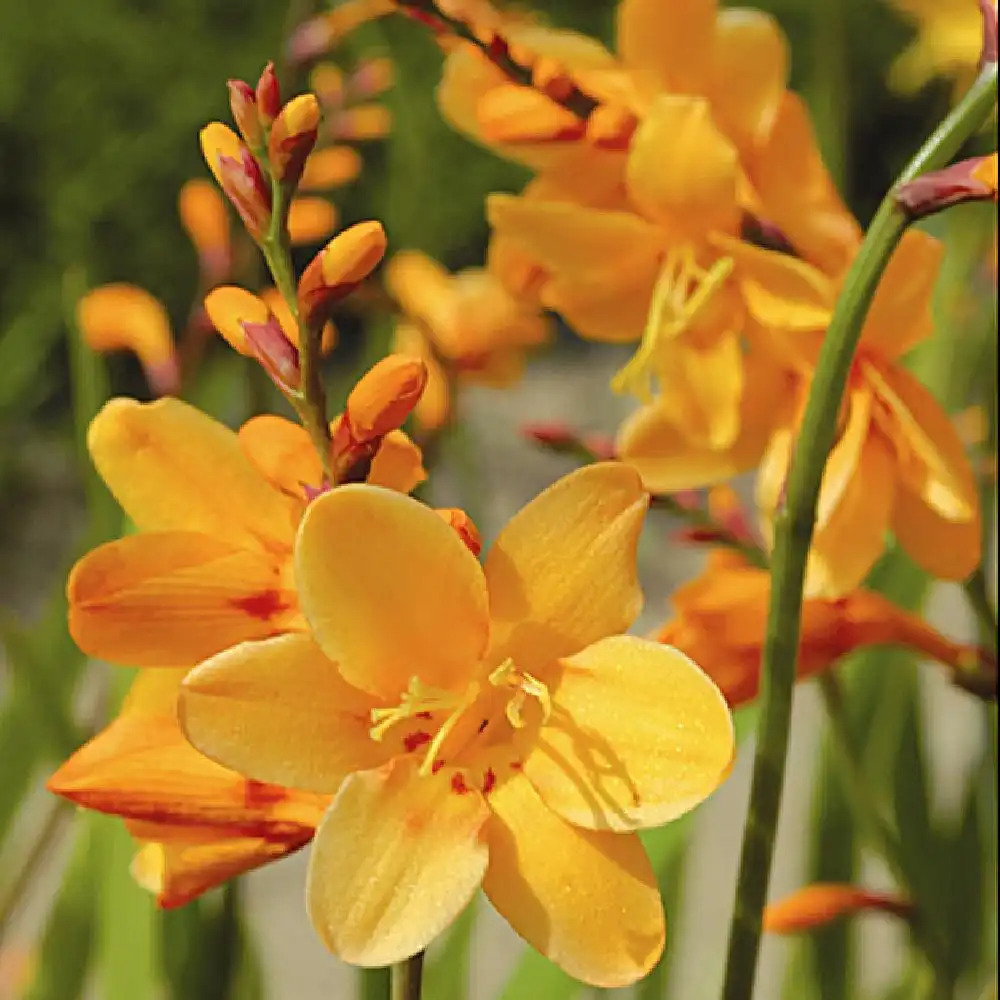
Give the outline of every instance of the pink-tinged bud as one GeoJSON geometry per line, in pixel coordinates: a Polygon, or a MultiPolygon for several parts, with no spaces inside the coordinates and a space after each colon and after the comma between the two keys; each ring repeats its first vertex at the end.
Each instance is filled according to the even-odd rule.
{"type": "Polygon", "coordinates": [[[268,62],[261,74],[256,89],[256,101],[258,113],[261,122],[265,127],[270,126],[280,113],[282,105],[280,89],[273,62],[268,62]]]}
{"type": "Polygon", "coordinates": [[[392,354],[378,362],[360,379],[348,397],[343,422],[347,426],[354,441],[364,443],[383,437],[391,431],[401,427],[419,400],[427,383],[427,366],[421,359],[397,354],[392,354]]]}
{"type": "Polygon", "coordinates": [[[351,97],[355,99],[366,100],[375,97],[389,89],[393,85],[395,73],[394,66],[391,60],[384,57],[365,60],[351,75],[348,86],[351,97]]]}
{"type": "Polygon", "coordinates": [[[293,189],[301,176],[306,159],[316,142],[320,113],[319,104],[314,94],[308,93],[298,96],[283,107],[273,124],[268,143],[268,158],[275,177],[287,188],[293,189]]]}
{"type": "Polygon", "coordinates": [[[996,0],[978,0],[983,20],[983,44],[979,66],[981,71],[987,64],[998,62],[998,14],[996,0]]]}
{"type": "Polygon", "coordinates": [[[997,200],[997,153],[966,159],[940,170],[929,172],[897,188],[895,195],[896,200],[911,218],[922,218],[962,202],[982,200],[997,200]]]}
{"type": "Polygon", "coordinates": [[[202,129],[200,136],[201,146],[205,160],[217,182],[239,213],[250,235],[259,240],[270,226],[271,212],[270,190],[259,165],[248,148],[231,129],[220,123],[211,123],[202,129]]]}
{"type": "Polygon", "coordinates": [[[286,54],[290,62],[297,65],[315,60],[327,52],[334,40],[334,28],[326,16],[318,16],[304,22],[297,26],[286,43],[286,54]]]}
{"type": "Polygon", "coordinates": [[[482,547],[481,537],[475,524],[466,511],[458,508],[435,508],[435,513],[449,524],[469,550],[476,556],[480,554],[482,547]]]}
{"type": "Polygon", "coordinates": [[[227,84],[229,92],[231,113],[235,122],[244,140],[253,148],[258,148],[263,140],[263,130],[258,116],[255,91],[247,83],[241,80],[228,80],[227,84]]]}
{"type": "Polygon", "coordinates": [[[247,344],[261,364],[278,387],[286,391],[294,391],[298,389],[301,381],[301,372],[298,351],[288,338],[277,319],[272,316],[264,323],[244,321],[242,325],[247,344]]]}
{"type": "Polygon", "coordinates": [[[333,304],[347,295],[370,274],[383,257],[387,244],[384,228],[376,220],[356,224],[334,237],[313,259],[303,273],[298,285],[298,295],[300,314],[307,326],[313,327],[323,321],[333,304]]]}
{"type": "Polygon", "coordinates": [[[604,435],[582,435],[569,425],[560,422],[532,423],[521,425],[520,434],[529,440],[557,453],[571,455],[585,461],[601,461],[615,457],[613,441],[604,435]]]}

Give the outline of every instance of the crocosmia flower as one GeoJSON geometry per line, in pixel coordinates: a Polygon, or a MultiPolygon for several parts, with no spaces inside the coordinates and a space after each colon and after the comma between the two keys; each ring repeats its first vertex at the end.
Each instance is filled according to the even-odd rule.
{"type": "Polygon", "coordinates": [[[335,796],[316,834],[307,887],[310,917],[328,948],[351,963],[379,966],[399,961],[429,945],[482,886],[496,908],[527,941],[574,976],[602,987],[626,985],[646,974],[662,952],[665,922],[653,872],[635,830],[670,821],[702,801],[726,776],[733,754],[732,721],[721,693],[693,662],[674,649],[624,634],[641,607],[635,571],[636,546],[648,500],[636,473],[615,462],[582,468],[553,485],[511,520],[481,565],[443,518],[410,498],[365,484],[343,486],[310,503],[294,546],[296,583],[310,631],[241,644],[199,665],[182,684],[181,719],[189,738],[206,754],[252,778],[335,796]]]}

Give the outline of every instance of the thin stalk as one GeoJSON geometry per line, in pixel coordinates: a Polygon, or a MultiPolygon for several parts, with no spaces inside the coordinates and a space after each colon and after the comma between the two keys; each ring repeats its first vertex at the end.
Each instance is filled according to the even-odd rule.
{"type": "Polygon", "coordinates": [[[997,613],[990,598],[983,566],[981,564],[974,573],[964,582],[963,587],[970,604],[976,615],[985,641],[991,644],[996,652],[998,626],[997,613]]]}
{"type": "Polygon", "coordinates": [[[417,954],[391,967],[391,1000],[420,1000],[421,996],[424,953],[419,951],[417,954]]]}
{"type": "MultiPolygon", "coordinates": [[[[744,833],[722,997],[726,1000],[748,1000],[752,996],[760,945],[762,914],[767,894],[784,779],[799,639],[806,562],[813,535],[816,510],[825,465],[833,443],[839,409],[868,308],[891,255],[909,222],[891,190],[881,204],[850,270],[822,346],[790,466],[785,507],[776,517],[772,588],[762,668],[761,709],[749,807],[744,833]]],[[[926,142],[900,176],[897,184],[906,183],[925,171],[945,166],[965,141],[977,131],[996,105],[997,65],[987,65],[968,92],[926,142]]]]}
{"type": "Polygon", "coordinates": [[[359,1000],[387,1000],[390,996],[390,968],[366,968],[359,971],[359,1000]]]}

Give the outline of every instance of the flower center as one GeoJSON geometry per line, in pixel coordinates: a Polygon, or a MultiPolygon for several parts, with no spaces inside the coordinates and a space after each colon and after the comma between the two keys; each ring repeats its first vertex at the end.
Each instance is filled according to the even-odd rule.
{"type": "Polygon", "coordinates": [[[697,264],[692,246],[686,245],[668,250],[654,288],[648,317],[638,349],[631,359],[611,380],[611,388],[618,393],[630,393],[646,403],[651,402],[654,378],[658,369],[662,352],[670,342],[688,329],[720,289],[733,269],[732,258],[717,259],[707,270],[697,264]]]}
{"type": "MultiPolygon", "coordinates": [[[[453,758],[470,747],[495,724],[500,709],[513,730],[525,727],[524,708],[529,697],[537,700],[541,708],[543,722],[551,714],[551,699],[546,685],[531,674],[518,669],[509,658],[488,674],[487,683],[471,682],[463,692],[443,690],[426,684],[416,676],[411,677],[398,705],[391,707],[379,707],[371,710],[369,736],[380,743],[396,725],[417,718],[437,727],[436,732],[419,731],[405,735],[401,744],[407,752],[426,747],[419,773],[426,776],[443,763],[445,743],[450,741],[449,756],[453,758]]],[[[490,742],[496,742],[494,734],[490,732],[490,742]]]]}

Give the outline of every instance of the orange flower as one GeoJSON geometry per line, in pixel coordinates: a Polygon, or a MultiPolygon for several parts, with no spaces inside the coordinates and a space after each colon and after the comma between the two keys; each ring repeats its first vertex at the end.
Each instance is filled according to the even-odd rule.
{"type": "MultiPolygon", "coordinates": [[[[67,583],[70,633],[87,654],[122,664],[159,667],[193,663],[242,641],[263,638],[303,627],[290,567],[295,531],[312,490],[322,487],[321,464],[303,428],[276,416],[260,416],[243,425],[238,435],[185,403],[169,398],[148,405],[120,398],[109,402],[91,424],[87,442],[97,469],[139,532],[98,547],[75,564],[67,583]]],[[[400,431],[385,436],[372,461],[368,480],[407,492],[424,478],[419,449],[400,431]]]]}
{"type": "Polygon", "coordinates": [[[231,248],[229,220],[224,203],[216,187],[209,181],[202,179],[191,179],[181,187],[178,204],[181,222],[197,252],[206,284],[214,285],[229,273],[231,264],[231,248]]]}
{"type": "MultiPolygon", "coordinates": [[[[758,693],[771,583],[768,571],[750,565],[740,556],[722,548],[712,552],[703,575],[679,588],[671,598],[676,614],[656,634],[657,640],[678,648],[696,660],[719,686],[733,708],[755,699],[758,693]]],[[[874,645],[893,645],[911,648],[954,669],[957,679],[982,660],[979,650],[950,641],[918,617],[902,609],[875,591],[855,590],[838,599],[811,598],[804,601],[797,669],[800,681],[830,668],[839,658],[856,649],[874,645]]]]}
{"type": "Polygon", "coordinates": [[[116,720],[72,755],[48,780],[48,789],[83,807],[122,817],[141,845],[132,867],[138,882],[154,893],[162,907],[178,906],[234,876],[299,849],[310,840],[330,799],[324,796],[251,781],[205,758],[188,743],[177,722],[177,704],[184,668],[142,672],[135,681],[116,720]]]}
{"type": "Polygon", "coordinates": [[[76,320],[85,343],[92,349],[100,352],[124,349],[132,351],[140,361],[151,389],[157,395],[165,395],[178,391],[180,375],[174,341],[168,314],[160,301],[140,287],[122,282],[97,287],[79,299],[76,309],[76,320]]]}
{"type": "Polygon", "coordinates": [[[481,884],[496,907],[524,938],[579,979],[605,987],[625,985],[645,975],[662,950],[664,927],[659,893],[636,830],[668,821],[694,807],[725,778],[734,751],[731,721],[719,692],[684,655],[622,633],[639,610],[635,554],[647,501],[637,476],[621,464],[605,463],[579,470],[545,490],[504,528],[482,566],[443,518],[413,500],[365,485],[345,486],[316,499],[303,520],[296,546],[296,577],[313,636],[299,634],[243,645],[201,664],[183,683],[181,722],[196,747],[246,774],[335,796],[314,841],[307,888],[310,917],[329,949],[354,964],[385,966],[420,951],[449,924],[481,884]]]}
{"type": "Polygon", "coordinates": [[[414,414],[420,426],[432,430],[446,423],[450,410],[450,381],[451,377],[497,386],[508,385],[521,376],[525,349],[542,344],[550,332],[547,324],[535,310],[520,305],[489,272],[472,268],[451,275],[433,259],[413,251],[395,254],[386,269],[386,284],[405,317],[397,324],[395,350],[423,358],[430,374],[427,389],[414,414]]]}

